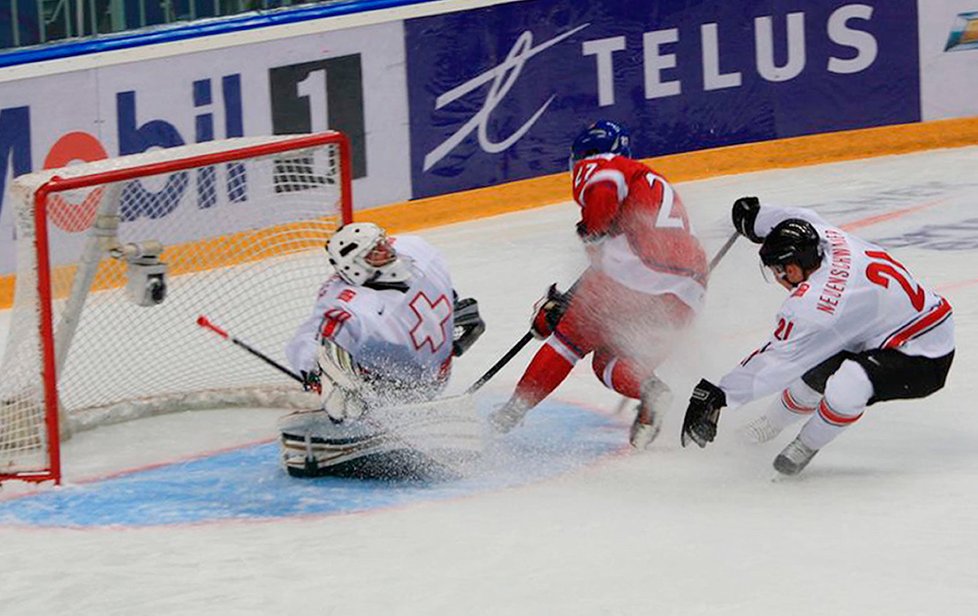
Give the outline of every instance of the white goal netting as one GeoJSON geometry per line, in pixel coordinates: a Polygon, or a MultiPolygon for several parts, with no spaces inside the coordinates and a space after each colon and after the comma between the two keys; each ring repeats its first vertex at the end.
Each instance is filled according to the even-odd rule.
{"type": "Polygon", "coordinates": [[[334,132],[320,135],[237,139],[162,150],[26,175],[16,178],[18,267],[11,323],[0,373],[0,477],[30,478],[58,472],[58,437],[51,434],[51,415],[59,415],[61,436],[77,430],[164,412],[220,406],[300,406],[310,401],[293,379],[195,323],[200,314],[284,365],[284,344],[312,308],[319,285],[330,274],[322,248],[329,234],[350,217],[349,170],[346,139],[334,132]]]}

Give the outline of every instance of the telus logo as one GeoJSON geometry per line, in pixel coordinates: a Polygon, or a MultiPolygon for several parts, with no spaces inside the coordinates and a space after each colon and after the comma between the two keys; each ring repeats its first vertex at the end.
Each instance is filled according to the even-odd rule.
{"type": "MultiPolygon", "coordinates": [[[[544,114],[557,95],[552,95],[506,139],[497,143],[488,138],[487,129],[490,115],[516,83],[526,63],[540,54],[590,26],[584,24],[537,45],[530,31],[522,31],[503,62],[435,98],[435,110],[441,109],[483,86],[489,86],[482,107],[448,138],[425,155],[423,171],[429,170],[476,131],[481,149],[490,154],[502,152],[520,140],[544,114]]],[[[829,41],[841,49],[829,56],[823,69],[829,73],[843,75],[860,73],[871,67],[878,57],[879,45],[873,34],[857,27],[873,18],[874,7],[866,4],[847,4],[829,14],[824,30],[829,41]]],[[[787,82],[801,75],[808,67],[805,12],[792,12],[785,15],[786,58],[779,64],[775,53],[775,18],[770,15],[753,18],[754,67],[758,76],[767,82],[787,82]]],[[[680,79],[669,79],[669,71],[678,67],[678,57],[669,46],[680,42],[680,28],[665,28],[643,32],[641,42],[644,98],[648,100],[682,95],[684,84],[680,79]]],[[[703,92],[742,87],[744,79],[743,71],[723,70],[720,63],[724,53],[721,37],[721,23],[699,23],[700,65],[703,92]]],[[[627,50],[626,36],[622,35],[585,40],[580,47],[581,58],[593,58],[598,107],[615,106],[616,53],[627,50]]]]}
{"type": "MultiPolygon", "coordinates": [[[[761,78],[769,82],[785,82],[798,77],[807,67],[806,16],[804,12],[788,13],[786,21],[787,57],[782,65],[775,62],[774,19],[770,16],[757,16],[753,23],[756,71],[761,78]]],[[[852,74],[867,70],[875,61],[878,54],[878,44],[873,34],[849,27],[850,20],[870,21],[874,7],[860,4],[842,6],[831,14],[826,25],[826,31],[829,41],[853,51],[848,58],[830,56],[825,67],[829,73],[852,74]]],[[[642,41],[645,99],[651,99],[681,95],[684,86],[680,80],[665,80],[663,71],[677,67],[677,56],[664,50],[663,46],[680,42],[679,29],[673,28],[644,32],[642,41]]],[[[721,72],[722,47],[717,23],[700,24],[701,67],[704,92],[742,86],[743,76],[741,71],[721,72]]],[[[626,49],[625,36],[586,41],[583,46],[583,54],[596,57],[599,107],[615,104],[614,81],[614,53],[626,49]]]]}
{"type": "Polygon", "coordinates": [[[509,137],[501,142],[494,142],[488,137],[487,126],[491,113],[517,81],[524,65],[529,59],[550,48],[587,27],[585,24],[533,47],[533,34],[527,30],[521,34],[503,62],[458,86],[438,96],[435,102],[435,108],[440,109],[488,83],[489,90],[481,109],[450,137],[425,156],[423,170],[427,171],[468,137],[473,131],[477,130],[480,147],[488,153],[498,153],[506,150],[520,139],[542,115],[553,100],[553,95],[517,130],[509,137]]]}

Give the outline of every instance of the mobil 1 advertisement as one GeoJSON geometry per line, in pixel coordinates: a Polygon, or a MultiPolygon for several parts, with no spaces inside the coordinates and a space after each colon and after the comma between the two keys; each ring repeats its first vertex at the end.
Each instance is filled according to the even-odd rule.
{"type": "Polygon", "coordinates": [[[568,143],[588,121],[603,118],[621,121],[631,129],[637,156],[645,157],[801,135],[920,121],[916,0],[657,0],[592,0],[530,0],[406,21],[405,27],[411,131],[411,170],[415,198],[553,173],[567,168],[568,143]]]}
{"type": "MultiPolygon", "coordinates": [[[[408,140],[402,23],[394,22],[194,52],[194,42],[184,43],[179,52],[137,62],[106,64],[96,68],[0,83],[0,186],[3,196],[0,212],[0,276],[14,272],[13,217],[9,186],[13,177],[36,170],[224,138],[301,133],[331,129],[344,131],[351,138],[355,208],[409,199],[408,140]]],[[[243,194],[212,200],[163,198],[162,187],[145,184],[143,191],[161,196],[124,209],[122,225],[142,217],[172,216],[190,219],[188,227],[201,237],[235,231],[266,219],[268,204],[243,194]]],[[[85,229],[58,223],[72,216],[53,219],[52,242],[56,262],[64,262],[78,251],[85,229]]],[[[185,188],[190,195],[198,194],[192,179],[185,188]]],[[[198,237],[170,238],[185,242],[198,237]]]]}

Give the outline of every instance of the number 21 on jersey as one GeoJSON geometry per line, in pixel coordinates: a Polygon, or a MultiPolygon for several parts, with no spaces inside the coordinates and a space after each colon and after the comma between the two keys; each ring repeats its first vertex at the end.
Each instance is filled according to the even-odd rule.
{"type": "Polygon", "coordinates": [[[922,287],[913,280],[904,266],[884,251],[865,251],[866,256],[874,260],[866,267],[866,276],[869,281],[885,288],[889,288],[890,282],[895,282],[901,287],[908,297],[914,309],[919,312],[925,307],[925,293],[922,287]]]}

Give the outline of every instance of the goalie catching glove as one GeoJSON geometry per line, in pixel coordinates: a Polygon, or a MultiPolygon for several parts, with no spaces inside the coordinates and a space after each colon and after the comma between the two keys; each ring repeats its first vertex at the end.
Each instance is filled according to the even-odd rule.
{"type": "Polygon", "coordinates": [[[348,352],[328,339],[323,338],[318,359],[321,383],[320,398],[322,408],[332,420],[338,423],[348,418],[355,419],[361,416],[365,411],[367,406],[363,398],[362,392],[364,385],[360,377],[360,370],[348,352]]]}
{"type": "Polygon", "coordinates": [[[693,390],[685,416],[682,430],[681,443],[684,448],[691,439],[702,449],[715,438],[720,410],[726,405],[726,399],[724,391],[703,378],[693,390]]]}
{"type": "Polygon", "coordinates": [[[477,301],[473,298],[458,299],[456,294],[454,307],[453,356],[458,357],[463,355],[478,339],[485,331],[485,324],[479,314],[477,301]]]}
{"type": "Polygon", "coordinates": [[[534,311],[531,321],[530,330],[534,337],[542,340],[551,335],[566,311],[570,302],[570,294],[558,291],[554,283],[548,289],[546,295],[534,305],[534,311]]]}

